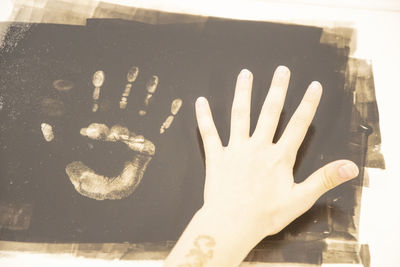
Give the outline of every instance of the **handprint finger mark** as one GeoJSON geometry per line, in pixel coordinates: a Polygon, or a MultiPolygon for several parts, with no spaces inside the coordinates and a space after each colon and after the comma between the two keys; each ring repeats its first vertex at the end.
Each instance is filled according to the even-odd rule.
{"type": "Polygon", "coordinates": [[[127,83],[126,85],[120,101],[120,109],[126,109],[127,103],[127,97],[129,96],[132,86],[132,84],[131,83],[127,83]]]}
{"type": "Polygon", "coordinates": [[[171,125],[174,119],[174,116],[176,116],[180,109],[183,103],[181,99],[177,98],[178,99],[174,99],[171,104],[171,113],[162,124],[160,130],[160,134],[163,134],[171,125]]]}
{"type": "Polygon", "coordinates": [[[139,115],[143,116],[146,115],[147,111],[146,110],[150,103],[153,95],[156,92],[159,81],[159,80],[158,76],[154,75],[147,81],[146,86],[147,94],[145,99],[144,102],[144,108],[139,111],[139,115]]]}
{"type": "MultiPolygon", "coordinates": [[[[56,117],[60,117],[65,114],[65,110],[66,110],[64,103],[59,99],[58,98],[53,96],[54,97],[46,97],[41,100],[40,107],[40,112],[48,116],[56,117]]],[[[59,92],[67,92],[71,90],[74,86],[73,82],[66,80],[62,80],[61,79],[53,81],[53,87],[59,92]]]]}
{"type": "Polygon", "coordinates": [[[45,114],[49,116],[56,117],[61,117],[65,112],[65,108],[64,104],[61,100],[55,99],[49,97],[45,97],[40,103],[41,113],[45,114]]]}
{"type": "Polygon", "coordinates": [[[91,139],[109,142],[122,142],[128,146],[131,150],[136,152],[131,160],[125,161],[124,168],[120,174],[114,177],[109,177],[100,175],[80,161],[74,161],[66,166],[66,172],[75,188],[79,193],[87,197],[99,200],[110,199],[112,200],[125,198],[133,192],[139,184],[150,161],[155,153],[155,147],[153,143],[142,136],[129,131],[129,129],[119,125],[115,125],[110,128],[107,125],[98,123],[92,123],[86,128],[80,130],[81,135],[85,136],[91,139]]]}
{"type": "Polygon", "coordinates": [[[47,142],[51,142],[54,138],[54,136],[53,129],[51,125],[47,123],[41,123],[41,130],[44,138],[47,142]]]}
{"type": "Polygon", "coordinates": [[[128,71],[127,78],[127,83],[126,85],[119,104],[120,105],[120,109],[126,109],[127,105],[127,100],[130,94],[132,86],[136,79],[139,73],[139,68],[135,66],[134,66],[128,71]]]}
{"type": "Polygon", "coordinates": [[[74,86],[73,82],[66,80],[58,79],[60,80],[55,80],[53,83],[53,87],[57,90],[61,92],[66,92],[71,90],[74,86]]]}
{"type": "Polygon", "coordinates": [[[98,100],[100,96],[100,91],[105,79],[105,75],[103,71],[101,70],[94,72],[94,74],[92,80],[93,85],[95,86],[92,97],[93,99],[93,103],[92,112],[97,112],[99,106],[98,105],[98,100]]]}

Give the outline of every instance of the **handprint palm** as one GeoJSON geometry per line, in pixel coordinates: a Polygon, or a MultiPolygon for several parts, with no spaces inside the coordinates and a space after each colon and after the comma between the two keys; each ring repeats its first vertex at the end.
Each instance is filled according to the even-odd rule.
{"type": "MultiPolygon", "coordinates": [[[[106,142],[125,144],[134,154],[133,158],[126,160],[120,174],[110,177],[96,173],[96,172],[81,161],[74,161],[66,165],[65,170],[70,180],[77,192],[84,196],[97,200],[112,199],[121,199],[126,197],[133,193],[141,181],[148,165],[155,153],[156,148],[154,144],[143,136],[135,134],[126,127],[116,124],[110,127],[102,123],[91,123],[85,128],[80,129],[80,134],[88,139],[106,142]]],[[[127,78],[127,82],[123,91],[120,102],[116,103],[121,110],[125,110],[128,104],[128,99],[134,84],[139,74],[139,68],[134,66],[128,71],[127,78]]],[[[97,112],[99,108],[99,101],[101,98],[101,88],[105,79],[105,73],[102,71],[96,71],[93,76],[92,81],[94,88],[92,99],[93,99],[92,112],[97,112]]],[[[145,86],[147,91],[143,107],[139,112],[139,116],[145,116],[150,105],[153,95],[156,91],[160,79],[154,74],[148,81],[145,86]]],[[[162,134],[170,127],[182,104],[182,100],[178,98],[172,101],[170,114],[162,124],[160,128],[160,134],[162,134]]],[[[50,124],[43,122],[41,126],[44,139],[48,142],[53,141],[54,137],[53,128],[50,124]]],[[[63,80],[56,80],[53,84],[58,91],[68,91],[71,87],[70,83],[63,80]]]]}

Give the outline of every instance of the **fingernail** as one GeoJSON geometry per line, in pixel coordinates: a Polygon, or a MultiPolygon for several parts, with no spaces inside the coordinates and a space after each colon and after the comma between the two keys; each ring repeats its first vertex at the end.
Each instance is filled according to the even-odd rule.
{"type": "Polygon", "coordinates": [[[320,83],[318,81],[314,81],[310,84],[309,89],[311,93],[316,93],[320,91],[322,87],[320,83]]]}
{"type": "Polygon", "coordinates": [[[286,76],[290,71],[286,66],[280,65],[282,66],[278,66],[278,68],[276,70],[276,74],[280,77],[286,76]]]}
{"type": "Polygon", "coordinates": [[[358,166],[353,163],[346,163],[346,164],[341,166],[338,170],[339,174],[342,179],[348,179],[356,177],[358,175],[359,171],[358,166]]]}
{"type": "Polygon", "coordinates": [[[205,97],[198,97],[196,101],[196,105],[201,108],[202,107],[204,107],[206,105],[207,101],[205,97]]]}
{"type": "Polygon", "coordinates": [[[250,78],[252,74],[249,70],[245,69],[242,69],[239,75],[240,77],[240,78],[244,79],[248,79],[250,78]]]}

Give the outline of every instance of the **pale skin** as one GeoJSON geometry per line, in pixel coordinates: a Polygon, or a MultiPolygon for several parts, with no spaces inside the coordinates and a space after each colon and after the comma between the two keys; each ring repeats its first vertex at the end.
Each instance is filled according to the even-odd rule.
{"type": "Polygon", "coordinates": [[[251,94],[253,77],[250,71],[243,69],[237,79],[232,109],[230,138],[227,147],[223,146],[214,123],[209,105],[205,98],[199,97],[196,102],[196,116],[204,147],[206,159],[206,172],[204,194],[204,203],[201,209],[195,214],[166,260],[163,266],[236,266],[240,264],[252,248],[264,238],[279,232],[292,221],[312,207],[316,200],[329,190],[357,176],[359,171],[357,165],[346,159],[334,161],[315,171],[302,183],[294,183],[293,170],[297,152],[305,136],[317,109],[322,93],[322,85],[318,82],[311,82],[300,104],[290,120],[279,140],[273,144],[273,139],[284,103],[291,73],[287,67],[280,66],[275,71],[268,94],[263,105],[254,133],[250,137],[250,124],[251,94]]]}

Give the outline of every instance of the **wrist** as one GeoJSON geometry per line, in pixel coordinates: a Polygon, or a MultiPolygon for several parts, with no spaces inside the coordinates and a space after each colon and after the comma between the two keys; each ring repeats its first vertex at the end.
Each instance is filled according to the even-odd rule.
{"type": "Polygon", "coordinates": [[[258,244],[261,240],[267,236],[268,231],[265,229],[261,229],[260,223],[249,214],[246,214],[246,212],[239,213],[232,213],[210,207],[203,206],[202,208],[197,211],[192,220],[198,221],[204,225],[207,225],[209,229],[220,234],[218,235],[225,235],[241,241],[243,245],[248,247],[249,250],[258,244]]]}

